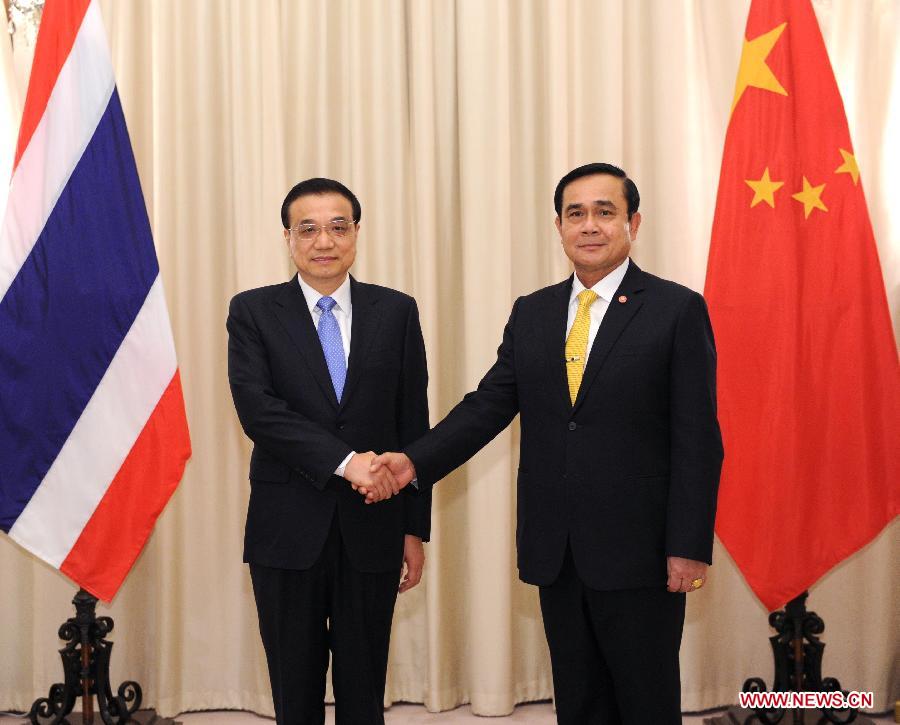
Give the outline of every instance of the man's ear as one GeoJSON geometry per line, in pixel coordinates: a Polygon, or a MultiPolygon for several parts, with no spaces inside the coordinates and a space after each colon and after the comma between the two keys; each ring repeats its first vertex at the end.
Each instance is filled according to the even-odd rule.
{"type": "Polygon", "coordinates": [[[629,223],[630,235],[630,240],[635,241],[642,218],[640,212],[635,212],[632,217],[629,223]]]}

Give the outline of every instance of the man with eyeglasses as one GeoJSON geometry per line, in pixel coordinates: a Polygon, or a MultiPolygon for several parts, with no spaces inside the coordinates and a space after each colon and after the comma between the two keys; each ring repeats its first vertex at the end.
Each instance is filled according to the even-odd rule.
{"type": "MultiPolygon", "coordinates": [[[[517,545],[520,579],[538,586],[551,660],[558,722],[563,725],[680,725],[679,653],[687,593],[703,587],[711,558],[717,490],[723,453],[716,413],[715,350],[707,308],[700,294],[642,271],[628,256],[641,222],[638,189],[621,168],[596,162],[572,170],[559,181],[554,197],[557,231],[576,272],[565,281],[519,298],[514,304],[495,363],[477,387],[429,433],[403,450],[376,458],[375,467],[388,466],[401,486],[415,476],[435,482],[469,459],[520,414],[517,545]]],[[[382,494],[359,487],[372,503],[382,494]]]]}
{"type": "Polygon", "coordinates": [[[278,725],[319,725],[324,722],[325,681],[330,652],[337,725],[383,725],[383,703],[391,623],[397,592],[413,588],[421,578],[430,526],[431,495],[428,486],[400,488],[389,471],[370,472],[374,452],[401,448],[428,431],[426,358],[416,302],[406,294],[355,280],[348,272],[354,261],[361,214],[360,202],[345,185],[330,179],[315,178],[300,182],[286,195],[281,210],[284,238],[298,274],[287,282],[240,293],[232,299],[227,322],[229,383],[240,422],[254,445],[250,463],[251,492],[245,532],[244,561],[249,564],[278,725]],[[388,502],[372,508],[350,486],[375,491],[388,502]]]}

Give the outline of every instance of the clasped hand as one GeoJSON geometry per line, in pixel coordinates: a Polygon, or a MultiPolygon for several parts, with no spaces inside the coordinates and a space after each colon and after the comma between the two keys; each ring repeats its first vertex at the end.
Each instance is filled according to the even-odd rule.
{"type": "Polygon", "coordinates": [[[372,465],[377,455],[372,451],[364,453],[357,453],[353,455],[344,470],[344,476],[350,483],[353,489],[364,495],[371,494],[374,500],[383,500],[399,493],[403,486],[398,484],[390,469],[386,467],[376,467],[372,465]]]}
{"type": "Polygon", "coordinates": [[[398,493],[416,477],[413,464],[404,453],[385,453],[377,456],[372,452],[354,455],[345,468],[345,476],[355,490],[365,497],[367,504],[385,500],[398,493]]]}

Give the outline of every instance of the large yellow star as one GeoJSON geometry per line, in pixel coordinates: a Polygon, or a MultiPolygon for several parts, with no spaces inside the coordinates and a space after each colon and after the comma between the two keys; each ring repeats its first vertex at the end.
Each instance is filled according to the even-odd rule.
{"type": "Polygon", "coordinates": [[[733,113],[735,107],[745,91],[748,87],[754,87],[784,95],[789,95],[766,63],[766,59],[786,27],[786,22],[768,32],[753,39],[744,41],[742,53],[731,111],[733,113]]]}
{"type": "Polygon", "coordinates": [[[767,166],[762,176],[759,180],[752,180],[748,179],[744,181],[754,192],[754,196],[750,204],[751,208],[763,201],[770,205],[774,209],[774,192],[784,185],[784,182],[776,181],[771,180],[769,169],[767,166]]]}
{"type": "Polygon", "coordinates": [[[803,175],[803,187],[802,191],[792,195],[792,198],[804,204],[805,218],[808,218],[811,212],[815,208],[827,212],[828,210],[820,198],[825,187],[824,183],[815,187],[811,186],[807,178],[803,175]]]}
{"type": "Polygon", "coordinates": [[[854,154],[851,153],[843,149],[838,149],[843,158],[844,163],[834,171],[837,173],[847,173],[851,175],[854,185],[858,185],[859,171],[858,166],[854,154]]]}

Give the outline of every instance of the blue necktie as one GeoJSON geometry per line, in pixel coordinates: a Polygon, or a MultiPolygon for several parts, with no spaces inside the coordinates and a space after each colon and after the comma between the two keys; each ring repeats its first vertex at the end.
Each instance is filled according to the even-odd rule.
{"type": "Polygon", "coordinates": [[[322,312],[318,323],[317,330],[338,402],[340,402],[346,378],[346,361],[340,328],[332,310],[337,302],[332,298],[327,296],[321,298],[316,305],[322,312]]]}

